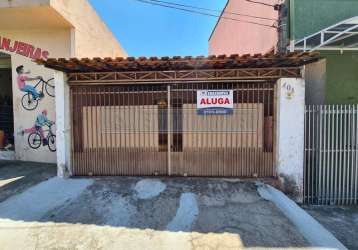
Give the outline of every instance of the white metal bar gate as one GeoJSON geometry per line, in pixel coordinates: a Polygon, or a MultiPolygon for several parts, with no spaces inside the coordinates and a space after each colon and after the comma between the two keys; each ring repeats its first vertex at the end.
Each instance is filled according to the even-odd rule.
{"type": "Polygon", "coordinates": [[[304,199],[306,203],[324,205],[349,205],[358,203],[358,105],[310,105],[306,106],[305,117],[305,162],[304,199]]]}

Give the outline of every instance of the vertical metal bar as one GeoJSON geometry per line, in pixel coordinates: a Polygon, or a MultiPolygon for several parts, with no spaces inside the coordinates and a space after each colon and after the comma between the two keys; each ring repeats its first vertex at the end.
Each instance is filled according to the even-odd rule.
{"type": "Polygon", "coordinates": [[[311,111],[312,107],[310,106],[308,106],[308,113],[307,111],[308,119],[308,124],[307,122],[308,130],[308,135],[306,147],[308,148],[307,170],[307,181],[305,185],[305,186],[307,189],[307,197],[309,204],[311,201],[311,162],[313,146],[312,144],[311,129],[311,119],[312,113],[311,111]]]}
{"type": "Polygon", "coordinates": [[[74,115],[76,112],[76,107],[74,103],[74,91],[75,91],[73,87],[70,87],[70,102],[71,112],[72,114],[70,115],[71,119],[71,139],[72,137],[71,144],[71,162],[72,174],[75,175],[77,170],[77,166],[76,162],[77,156],[76,158],[74,147],[75,139],[74,134],[75,128],[74,119],[74,115]]]}
{"type": "Polygon", "coordinates": [[[348,123],[347,142],[347,151],[348,149],[347,158],[348,163],[347,166],[347,191],[347,204],[352,204],[352,184],[351,179],[353,175],[352,174],[352,149],[352,138],[353,134],[351,133],[352,127],[352,123],[351,125],[352,119],[351,121],[352,111],[352,106],[350,105],[347,107],[349,108],[348,113],[348,123]]]}
{"type": "Polygon", "coordinates": [[[319,148],[318,152],[319,156],[318,159],[319,163],[318,168],[318,188],[317,186],[318,194],[318,201],[320,205],[322,202],[322,191],[321,187],[322,183],[322,105],[320,105],[319,108],[319,148]]]}
{"type": "Polygon", "coordinates": [[[309,167],[308,186],[307,184],[309,191],[309,202],[312,203],[313,201],[313,196],[312,181],[314,174],[313,176],[312,172],[314,168],[313,163],[314,165],[315,148],[316,146],[314,142],[315,142],[314,131],[314,106],[310,106],[309,109],[309,136],[310,140],[309,144],[310,150],[309,167]]]}
{"type": "Polygon", "coordinates": [[[328,170],[327,177],[327,182],[328,196],[326,202],[328,204],[332,203],[331,202],[332,196],[332,174],[333,176],[332,169],[332,136],[332,127],[331,110],[331,106],[328,106],[328,129],[327,133],[328,139],[328,146],[327,150],[328,154],[327,159],[327,172],[328,170]]]}
{"type": "Polygon", "coordinates": [[[98,171],[101,176],[103,173],[103,168],[102,164],[103,160],[102,145],[101,132],[102,128],[100,118],[101,120],[100,114],[101,116],[101,88],[98,86],[96,90],[97,99],[96,110],[95,121],[96,119],[97,137],[97,148],[98,158],[98,162],[97,162],[99,170],[98,171]]]}
{"type": "Polygon", "coordinates": [[[315,143],[316,145],[315,150],[314,169],[314,180],[313,184],[314,186],[315,202],[318,204],[319,195],[318,190],[318,179],[319,153],[319,105],[315,106],[315,115],[314,113],[315,119],[315,143]]]}
{"type": "Polygon", "coordinates": [[[322,173],[321,171],[322,177],[322,195],[323,201],[322,199],[323,204],[326,204],[326,167],[327,169],[326,162],[326,123],[326,106],[323,106],[323,112],[322,116],[323,120],[323,127],[322,131],[323,141],[323,150],[322,169],[322,173]]]}
{"type": "Polygon", "coordinates": [[[94,129],[94,119],[93,115],[94,111],[94,108],[96,108],[94,101],[94,91],[93,87],[89,87],[90,89],[90,101],[89,105],[90,121],[89,121],[91,125],[90,133],[91,139],[91,143],[89,146],[89,153],[91,156],[91,161],[93,166],[97,166],[96,164],[97,156],[94,150],[96,146],[94,140],[96,133],[94,129]]]}
{"type": "Polygon", "coordinates": [[[277,94],[278,90],[279,89],[275,88],[275,85],[269,84],[268,85],[270,89],[268,92],[268,114],[273,116],[272,117],[272,131],[271,129],[272,135],[272,149],[270,150],[271,154],[271,159],[269,162],[271,170],[272,175],[275,177],[277,176],[277,169],[275,168],[277,161],[276,155],[277,149],[276,134],[277,136],[277,114],[276,105],[278,100],[277,99],[277,94]],[[271,95],[273,96],[272,100],[270,99],[271,95]],[[272,108],[272,113],[271,111],[272,108]]]}
{"type": "MultiPolygon", "coordinates": [[[[242,123],[239,124],[241,125],[239,137],[240,139],[240,148],[239,152],[240,158],[240,175],[242,176],[244,175],[246,166],[244,166],[243,155],[243,139],[244,129],[244,124],[242,123]]],[[[243,84],[240,84],[240,106],[241,112],[244,112],[243,95],[243,84]]]]}
{"type": "Polygon", "coordinates": [[[142,137],[141,135],[142,141],[140,138],[139,145],[141,151],[145,156],[144,160],[142,161],[143,169],[147,176],[151,174],[148,168],[148,154],[149,152],[146,143],[148,134],[148,130],[147,126],[149,125],[147,119],[148,113],[151,111],[147,108],[149,107],[147,101],[147,96],[150,90],[143,87],[142,87],[140,92],[139,99],[142,99],[141,100],[140,104],[139,102],[141,114],[140,112],[139,122],[141,127],[141,131],[142,137]]]}
{"type": "Polygon", "coordinates": [[[130,117],[129,113],[130,104],[129,99],[130,101],[130,95],[129,90],[130,92],[129,86],[126,86],[122,88],[123,92],[123,105],[121,111],[123,115],[122,120],[123,118],[124,125],[122,130],[123,142],[123,152],[122,150],[124,161],[123,168],[127,174],[130,174],[131,169],[130,168],[129,159],[130,159],[129,155],[130,153],[128,140],[129,132],[128,124],[130,124],[130,117]]]}
{"type": "Polygon", "coordinates": [[[334,177],[333,184],[333,191],[334,189],[333,196],[334,204],[337,204],[338,194],[337,190],[338,188],[338,143],[339,137],[338,139],[339,130],[339,126],[338,128],[339,122],[339,118],[338,105],[334,105],[333,108],[333,113],[334,121],[333,119],[334,127],[335,127],[334,130],[333,134],[334,136],[334,142],[333,140],[334,146],[334,162],[333,167],[334,165],[334,170],[333,179],[334,177]]]}
{"type": "Polygon", "coordinates": [[[310,193],[309,184],[309,179],[310,173],[309,175],[310,161],[311,152],[310,143],[310,106],[308,105],[306,106],[305,107],[305,132],[304,136],[305,136],[304,142],[305,148],[305,154],[304,171],[305,169],[304,176],[304,198],[306,203],[309,202],[310,193]]]}
{"type": "Polygon", "coordinates": [[[84,114],[83,110],[84,96],[84,87],[81,87],[80,100],[79,115],[80,113],[79,120],[81,125],[79,129],[79,132],[81,140],[79,146],[78,144],[78,149],[80,153],[81,157],[81,164],[80,162],[81,168],[81,174],[84,174],[85,170],[87,170],[86,161],[84,155],[83,149],[84,135],[85,135],[84,130],[84,123],[83,118],[84,114]]]}
{"type": "Polygon", "coordinates": [[[309,152],[308,151],[306,146],[307,144],[307,110],[307,106],[305,106],[304,113],[304,166],[303,191],[303,198],[305,203],[307,200],[307,190],[306,186],[307,180],[307,160],[309,152]]]}
{"type": "MultiPolygon", "coordinates": [[[[272,146],[269,144],[273,142],[269,140],[267,145],[263,144],[262,152],[262,156],[260,166],[261,164],[263,168],[266,169],[265,174],[266,177],[268,175],[273,176],[273,173],[270,168],[267,168],[265,164],[266,155],[273,150],[269,147],[272,146]]],[[[267,119],[270,118],[270,114],[266,112],[266,104],[265,102],[266,88],[269,89],[270,85],[266,83],[264,83],[263,82],[262,87],[260,94],[262,95],[261,101],[263,108],[262,106],[263,112],[262,110],[264,119],[267,118],[267,119]]],[[[263,139],[267,138],[271,138],[269,137],[268,136],[273,132],[269,130],[270,129],[265,130],[265,126],[264,128],[263,139]],[[268,133],[267,137],[266,134],[266,133],[268,133]]],[[[267,92],[270,93],[270,91],[267,92]]]]}
{"type": "Polygon", "coordinates": [[[119,99],[118,90],[118,86],[115,86],[113,89],[113,121],[112,121],[114,124],[114,147],[113,151],[115,164],[115,168],[114,172],[116,176],[117,175],[119,170],[120,170],[119,161],[119,156],[118,158],[119,153],[118,148],[119,142],[118,144],[119,128],[120,124],[119,126],[117,119],[118,119],[118,115],[117,108],[119,105],[119,99]]]}
{"type": "Polygon", "coordinates": [[[311,133],[311,144],[312,152],[311,150],[310,169],[310,195],[311,203],[313,203],[316,196],[314,185],[315,185],[315,174],[316,164],[315,166],[316,156],[317,143],[316,136],[316,111],[315,106],[311,106],[311,124],[310,124],[312,132],[311,133]]]}
{"type": "Polygon", "coordinates": [[[342,203],[340,204],[344,204],[346,201],[346,186],[345,188],[346,180],[346,166],[347,168],[346,156],[347,152],[346,143],[347,124],[347,118],[346,120],[347,114],[346,105],[344,105],[343,116],[343,138],[343,144],[342,151],[343,157],[342,176],[342,203]]]}
{"type": "Polygon", "coordinates": [[[113,172],[115,168],[113,158],[113,142],[112,144],[113,139],[113,135],[114,135],[112,126],[113,128],[112,115],[112,98],[113,88],[111,85],[108,89],[107,97],[108,99],[108,103],[106,107],[107,111],[108,113],[109,111],[108,118],[108,122],[109,124],[107,126],[108,131],[107,132],[107,138],[109,135],[109,142],[108,149],[109,161],[108,166],[109,164],[109,171],[110,175],[114,175],[114,172],[113,172]]]}
{"type": "Polygon", "coordinates": [[[99,146],[98,138],[99,130],[97,120],[97,113],[98,105],[97,101],[98,93],[98,89],[95,85],[93,88],[93,105],[91,114],[92,118],[92,122],[93,132],[92,130],[93,136],[94,148],[95,160],[94,165],[98,167],[99,169],[99,163],[98,165],[99,159],[99,154],[98,150],[99,146]]]}
{"type": "Polygon", "coordinates": [[[355,166],[354,183],[354,204],[356,205],[358,202],[357,196],[358,192],[358,154],[358,105],[355,105],[354,111],[355,111],[355,132],[355,143],[354,147],[355,155],[355,166]]]}
{"type": "Polygon", "coordinates": [[[168,149],[168,174],[170,177],[172,172],[171,167],[171,87],[169,84],[167,87],[167,108],[167,127],[168,149]]]}
{"type": "Polygon", "coordinates": [[[87,168],[93,169],[92,160],[92,156],[89,152],[89,138],[90,140],[89,131],[89,125],[90,127],[89,118],[89,104],[88,106],[89,100],[89,94],[90,96],[89,88],[86,87],[85,90],[86,90],[85,95],[85,102],[84,106],[85,110],[82,111],[86,113],[86,121],[84,121],[86,124],[86,129],[85,133],[86,141],[86,145],[83,145],[83,150],[86,160],[86,164],[87,168]]]}
{"type": "Polygon", "coordinates": [[[338,185],[338,198],[339,196],[338,204],[340,205],[342,204],[341,200],[342,202],[342,165],[343,157],[342,153],[343,145],[343,105],[340,105],[339,114],[340,114],[339,123],[340,123],[339,130],[339,166],[338,185]]]}
{"type": "Polygon", "coordinates": [[[120,86],[119,85],[117,94],[118,98],[118,104],[116,108],[116,112],[117,116],[116,117],[116,121],[118,128],[118,145],[117,152],[120,154],[117,154],[117,157],[119,165],[119,172],[123,172],[124,170],[124,165],[123,146],[124,144],[122,140],[123,138],[123,129],[124,125],[122,121],[123,117],[122,119],[123,113],[122,115],[123,102],[124,104],[123,98],[122,87],[120,86]]]}
{"type": "Polygon", "coordinates": [[[134,93],[134,98],[135,114],[134,124],[135,122],[134,130],[135,128],[134,134],[134,138],[135,142],[134,146],[135,152],[134,170],[137,176],[138,175],[146,175],[145,168],[144,159],[143,148],[141,144],[144,135],[143,132],[143,126],[140,119],[141,119],[142,114],[141,109],[141,92],[142,86],[138,85],[140,86],[137,86],[134,93]]]}
{"type": "Polygon", "coordinates": [[[255,107],[256,105],[256,121],[254,125],[256,128],[256,133],[255,156],[254,156],[256,160],[255,165],[256,163],[256,172],[260,174],[258,175],[262,177],[267,177],[267,169],[266,167],[262,165],[261,160],[263,156],[264,152],[265,144],[265,135],[266,133],[265,124],[267,124],[265,121],[265,116],[264,107],[261,102],[261,94],[264,87],[263,83],[256,83],[257,87],[255,92],[256,96],[255,107]],[[261,139],[261,145],[260,142],[260,137],[261,139]]]}

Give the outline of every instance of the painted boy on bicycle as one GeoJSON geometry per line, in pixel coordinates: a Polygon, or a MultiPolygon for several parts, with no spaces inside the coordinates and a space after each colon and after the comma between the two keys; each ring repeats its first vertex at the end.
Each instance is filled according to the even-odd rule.
{"type": "Polygon", "coordinates": [[[31,133],[35,131],[38,131],[40,135],[44,146],[48,145],[48,142],[44,134],[43,128],[42,127],[47,125],[47,126],[51,127],[56,122],[51,121],[47,118],[47,114],[48,114],[47,110],[43,110],[42,113],[37,116],[34,127],[27,129],[23,130],[22,133],[23,134],[27,133],[31,133]]]}
{"type": "Polygon", "coordinates": [[[33,78],[28,77],[27,75],[31,73],[29,71],[25,73],[24,67],[25,66],[21,65],[16,68],[17,75],[18,73],[17,79],[17,83],[20,90],[27,93],[31,93],[34,99],[38,99],[42,97],[43,95],[43,93],[38,93],[34,86],[28,85],[26,83],[26,81],[30,81],[39,80],[43,78],[40,76],[33,78]]]}

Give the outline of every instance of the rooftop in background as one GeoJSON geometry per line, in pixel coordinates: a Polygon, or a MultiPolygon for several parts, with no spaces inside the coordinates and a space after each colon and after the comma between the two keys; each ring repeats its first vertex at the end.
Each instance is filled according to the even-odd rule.
{"type": "Polygon", "coordinates": [[[37,60],[37,63],[49,68],[68,73],[93,72],[119,72],[142,71],[167,71],[211,69],[250,68],[280,68],[299,67],[317,61],[321,58],[319,53],[295,53],[285,54],[276,54],[270,53],[262,55],[263,54],[247,55],[226,55],[203,57],[205,56],[193,57],[189,56],[185,57],[175,56],[177,57],[160,57],[162,58],[152,57],[148,58],[144,57],[134,58],[135,57],[121,58],[95,58],[91,59],[87,58],[80,59],[76,58],[67,59],[61,58],[57,59],[37,60]]]}

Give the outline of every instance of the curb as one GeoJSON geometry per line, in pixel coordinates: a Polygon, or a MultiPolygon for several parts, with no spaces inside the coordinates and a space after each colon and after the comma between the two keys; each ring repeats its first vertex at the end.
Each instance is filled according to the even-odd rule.
{"type": "Polygon", "coordinates": [[[298,230],[306,239],[312,246],[319,247],[323,247],[327,248],[334,249],[346,250],[347,248],[330,232],[325,228],[316,220],[304,210],[300,207],[293,201],[287,197],[284,193],[268,185],[258,182],[256,184],[259,195],[264,199],[273,202],[284,214],[296,227],[298,230]]]}

